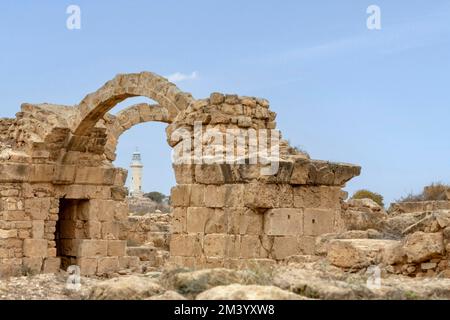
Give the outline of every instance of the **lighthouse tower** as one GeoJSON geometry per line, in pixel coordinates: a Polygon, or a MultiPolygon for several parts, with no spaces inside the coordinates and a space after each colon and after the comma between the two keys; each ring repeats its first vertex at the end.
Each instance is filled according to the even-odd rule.
{"type": "Polygon", "coordinates": [[[137,151],[132,154],[134,155],[133,156],[132,161],[130,166],[131,170],[131,178],[130,195],[133,197],[139,197],[143,196],[142,185],[143,163],[142,165],[141,158],[141,154],[137,151]]]}

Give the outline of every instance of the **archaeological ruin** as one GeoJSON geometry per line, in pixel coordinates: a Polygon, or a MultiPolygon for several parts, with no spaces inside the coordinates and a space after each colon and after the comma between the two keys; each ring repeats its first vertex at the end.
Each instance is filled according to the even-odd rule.
{"type": "Polygon", "coordinates": [[[270,264],[296,254],[314,254],[317,237],[323,234],[344,231],[341,203],[346,196],[342,189],[346,182],[360,174],[360,167],[354,165],[313,160],[293,148],[284,140],[279,141],[279,157],[276,161],[276,171],[267,174],[274,162],[269,155],[256,148],[258,157],[268,161],[253,161],[252,142],[245,140],[243,156],[232,161],[216,161],[210,158],[200,159],[195,147],[212,148],[214,157],[224,153],[211,131],[238,137],[244,131],[254,133],[262,144],[259,132],[276,129],[275,114],[264,99],[214,93],[208,98],[197,100],[160,76],[148,72],[118,75],[98,90],[88,95],[76,106],[24,103],[14,119],[0,119],[0,276],[20,275],[26,272],[51,273],[78,264],[83,275],[102,275],[128,268],[137,258],[127,253],[128,234],[125,227],[128,217],[126,170],[114,167],[115,151],[121,134],[139,123],[156,121],[166,123],[167,143],[178,153],[191,156],[192,162],[174,161],[173,166],[177,184],[171,191],[171,203],[173,210],[171,217],[170,262],[177,265],[195,268],[217,267],[240,268],[253,263],[270,264]],[[125,108],[115,116],[107,113],[115,106],[129,97],[146,97],[156,101],[155,105],[142,103],[125,108]]]}

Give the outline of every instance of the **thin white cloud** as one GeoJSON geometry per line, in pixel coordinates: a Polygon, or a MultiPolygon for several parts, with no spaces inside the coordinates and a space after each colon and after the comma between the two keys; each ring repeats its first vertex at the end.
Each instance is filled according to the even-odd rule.
{"type": "Polygon", "coordinates": [[[177,72],[167,76],[165,77],[171,82],[176,83],[189,80],[193,80],[198,79],[198,73],[199,72],[195,71],[190,74],[184,74],[180,72],[177,72]]]}

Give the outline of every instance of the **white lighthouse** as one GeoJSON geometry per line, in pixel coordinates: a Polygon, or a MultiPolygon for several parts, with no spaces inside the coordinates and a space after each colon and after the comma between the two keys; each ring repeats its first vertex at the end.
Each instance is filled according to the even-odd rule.
{"type": "Polygon", "coordinates": [[[142,165],[141,158],[141,154],[137,151],[132,154],[134,155],[133,156],[132,161],[130,166],[131,168],[131,174],[132,172],[131,178],[130,195],[133,197],[139,197],[143,196],[142,185],[143,163],[142,165]]]}

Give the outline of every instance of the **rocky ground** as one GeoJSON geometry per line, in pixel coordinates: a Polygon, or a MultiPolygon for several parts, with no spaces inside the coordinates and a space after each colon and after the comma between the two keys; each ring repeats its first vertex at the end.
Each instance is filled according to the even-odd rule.
{"type": "Polygon", "coordinates": [[[68,274],[63,273],[5,279],[0,281],[0,299],[23,300],[61,299],[66,300],[108,300],[112,299],[149,300],[223,300],[274,299],[278,300],[333,299],[450,299],[450,279],[438,277],[416,278],[392,274],[385,270],[381,270],[379,287],[367,270],[351,272],[333,266],[324,259],[313,256],[296,256],[293,261],[272,269],[234,270],[224,269],[208,269],[195,271],[170,267],[160,272],[151,272],[144,274],[132,274],[106,279],[82,277],[79,290],[69,289],[67,285],[68,274]]]}

